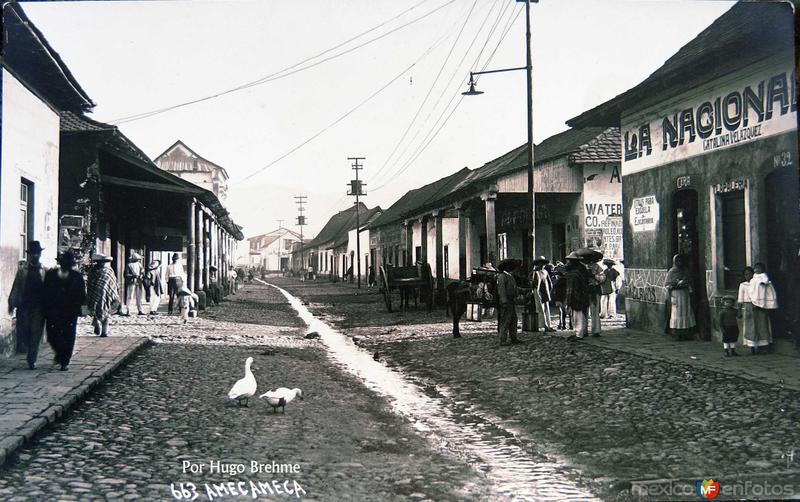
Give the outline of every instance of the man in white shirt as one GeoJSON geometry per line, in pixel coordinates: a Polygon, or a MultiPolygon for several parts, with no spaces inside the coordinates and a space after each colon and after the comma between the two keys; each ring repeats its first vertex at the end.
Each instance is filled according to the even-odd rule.
{"type": "Polygon", "coordinates": [[[171,262],[167,267],[166,273],[167,277],[167,286],[169,298],[168,309],[169,314],[173,314],[173,308],[174,300],[178,292],[177,279],[180,278],[185,281],[185,277],[183,268],[177,253],[173,253],[171,262]]]}

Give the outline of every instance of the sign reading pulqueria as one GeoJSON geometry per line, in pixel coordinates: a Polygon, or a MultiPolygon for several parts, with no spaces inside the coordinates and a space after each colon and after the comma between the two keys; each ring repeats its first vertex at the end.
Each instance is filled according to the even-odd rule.
{"type": "Polygon", "coordinates": [[[658,111],[658,107],[643,117],[622,118],[623,176],[685,158],[739,145],[756,139],[789,131],[797,128],[797,103],[795,70],[774,70],[739,78],[734,82],[719,86],[713,91],[701,91],[689,98],[658,111]]]}

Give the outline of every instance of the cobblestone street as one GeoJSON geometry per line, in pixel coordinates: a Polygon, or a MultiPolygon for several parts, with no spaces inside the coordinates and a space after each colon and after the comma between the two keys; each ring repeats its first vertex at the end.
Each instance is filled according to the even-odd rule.
{"type": "MultiPolygon", "coordinates": [[[[133,333],[145,335],[159,343],[142,350],[61,420],[43,433],[30,447],[17,451],[0,477],[0,497],[4,500],[168,500],[174,498],[171,488],[180,489],[179,483],[193,483],[201,501],[209,499],[205,485],[230,481],[279,482],[295,492],[273,495],[262,486],[263,493],[250,492],[245,496],[238,487],[220,498],[232,496],[313,500],[475,500],[487,499],[484,478],[464,462],[438,452],[404,420],[388,411],[386,402],[330,362],[319,340],[306,340],[303,325],[281,294],[272,288],[251,285],[186,325],[179,325],[177,316],[115,318],[112,337],[133,333]],[[232,384],[243,375],[244,359],[253,355],[259,394],[280,386],[302,388],[305,398],[287,405],[285,414],[273,414],[264,400],[253,399],[248,407],[231,406],[226,395],[232,384]],[[300,465],[298,474],[251,473],[250,462],[300,465]],[[210,473],[210,461],[247,465],[244,474],[210,473]],[[183,471],[183,460],[206,465],[202,474],[183,471]]],[[[82,324],[82,335],[90,334],[91,326],[82,324]]]]}
{"type": "MultiPolygon", "coordinates": [[[[800,393],[787,387],[771,369],[770,358],[786,369],[783,377],[796,383],[797,358],[777,355],[738,358],[749,371],[737,376],[735,370],[725,369],[718,345],[693,342],[672,350],[667,341],[653,344],[662,352],[649,354],[644,343],[636,354],[615,348],[613,340],[625,333],[610,332],[596,341],[571,341],[563,334],[523,334],[521,346],[498,347],[494,320],[478,323],[462,322],[463,339],[452,339],[449,322],[442,309],[427,314],[423,309],[387,314],[377,291],[355,290],[353,285],[296,282],[280,278],[269,279],[304,299],[314,313],[332,321],[358,344],[379,355],[385,363],[413,377],[433,394],[445,395],[455,401],[472,403],[541,451],[565,461],[581,473],[581,481],[611,500],[631,497],[632,482],[678,483],[693,488],[696,481],[712,477],[723,485],[746,484],[786,485],[783,495],[800,492],[800,471],[793,452],[800,448],[800,393]]],[[[776,498],[776,492],[750,490],[737,498],[776,498]]],[[[655,499],[696,497],[693,491],[676,497],[662,491],[655,499]]],[[[607,329],[620,330],[623,320],[618,317],[607,329]]]]}

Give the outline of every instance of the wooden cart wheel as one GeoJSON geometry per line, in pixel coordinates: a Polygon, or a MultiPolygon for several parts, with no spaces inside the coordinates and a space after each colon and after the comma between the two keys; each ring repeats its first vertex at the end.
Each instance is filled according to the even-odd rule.
{"type": "Polygon", "coordinates": [[[387,312],[392,313],[392,306],[387,274],[383,266],[381,266],[379,270],[380,272],[380,280],[381,288],[387,312]]]}

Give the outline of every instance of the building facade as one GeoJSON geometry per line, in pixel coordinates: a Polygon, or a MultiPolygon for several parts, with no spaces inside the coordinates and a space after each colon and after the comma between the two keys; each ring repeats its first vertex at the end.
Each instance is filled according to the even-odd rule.
{"type": "Polygon", "coordinates": [[[698,330],[706,338],[719,338],[718,315],[724,295],[736,295],[745,267],[763,262],[778,292],[779,309],[771,314],[773,334],[776,338],[797,336],[800,277],[800,214],[798,191],[796,58],[794,50],[793,15],[789,4],[738,3],[634,89],[574,119],[570,123],[620,123],[622,134],[623,213],[624,244],[626,260],[628,326],[660,333],[664,328],[666,296],[665,277],[676,253],[689,257],[698,330]],[[737,47],[737,57],[720,59],[719,54],[728,54],[737,47]]]}
{"type": "Polygon", "coordinates": [[[264,234],[248,238],[250,246],[250,266],[255,267],[265,267],[269,271],[286,271],[290,269],[290,259],[293,248],[294,242],[300,242],[300,235],[294,231],[281,227],[271,232],[264,234]]]}
{"type": "Polygon", "coordinates": [[[154,159],[154,163],[161,168],[211,192],[224,204],[226,200],[229,176],[224,168],[200,156],[179,140],[154,159]]]}

